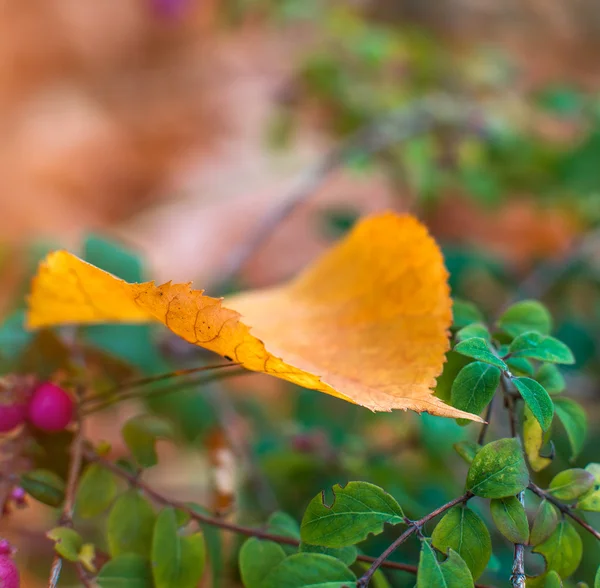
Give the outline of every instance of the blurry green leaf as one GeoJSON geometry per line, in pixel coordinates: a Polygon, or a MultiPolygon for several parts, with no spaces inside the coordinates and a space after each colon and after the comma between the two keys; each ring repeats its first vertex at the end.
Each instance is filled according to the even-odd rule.
{"type": "Polygon", "coordinates": [[[600,567],[599,567],[596,573],[594,583],[594,588],[600,588],[600,567]]]}
{"type": "Polygon", "coordinates": [[[481,448],[482,446],[472,441],[465,440],[454,444],[454,448],[459,455],[464,459],[466,463],[471,464],[476,454],[481,448]]]}
{"type": "Polygon", "coordinates": [[[353,545],[340,548],[329,548],[317,545],[313,545],[305,543],[301,543],[299,549],[300,552],[311,553],[317,553],[330,556],[342,561],[345,565],[349,566],[353,564],[357,558],[358,552],[357,548],[353,545]]]}
{"type": "Polygon", "coordinates": [[[64,481],[52,471],[41,469],[36,469],[23,474],[20,480],[19,485],[30,495],[35,499],[42,503],[52,507],[57,507],[61,505],[64,499],[65,485],[64,481]]]}
{"type": "Polygon", "coordinates": [[[203,537],[201,533],[180,537],[178,531],[176,514],[174,508],[164,508],[159,514],[156,519],[152,541],[152,570],[155,588],[196,588],[203,574],[205,562],[205,546],[203,537]]]}
{"type": "Polygon", "coordinates": [[[435,587],[454,588],[472,588],[474,585],[473,579],[467,565],[457,552],[450,549],[446,561],[439,562],[435,552],[428,540],[421,541],[421,552],[418,566],[417,581],[416,588],[431,588],[435,587]]]}
{"type": "Polygon", "coordinates": [[[575,359],[569,348],[559,340],[549,336],[542,335],[536,332],[531,331],[522,334],[514,339],[509,348],[511,355],[515,357],[524,357],[546,362],[569,364],[575,363],[575,359]]]}
{"type": "Polygon", "coordinates": [[[583,448],[587,434],[587,418],[584,410],[578,403],[571,399],[558,397],[554,402],[556,414],[561,422],[567,434],[571,447],[572,453],[571,460],[574,460],[579,454],[583,448]]]}
{"type": "Polygon", "coordinates": [[[435,390],[436,396],[445,402],[450,404],[451,393],[451,389],[454,381],[459,372],[467,365],[474,360],[451,350],[446,355],[446,361],[444,364],[442,374],[437,379],[435,390]]]}
{"type": "Polygon", "coordinates": [[[581,113],[584,106],[585,97],[581,92],[574,88],[566,86],[550,86],[543,89],[539,98],[539,102],[541,106],[555,114],[563,116],[571,116],[581,113]]]}
{"type": "Polygon", "coordinates": [[[459,505],[449,510],[437,524],[432,535],[432,545],[444,554],[450,549],[454,550],[466,563],[475,581],[482,574],[490,558],[492,551],[491,537],[485,524],[477,514],[465,506],[459,505]]]}
{"type": "Polygon", "coordinates": [[[508,357],[506,361],[510,371],[513,375],[520,376],[533,376],[535,371],[533,364],[525,358],[520,358],[508,357]]]}
{"type": "Polygon", "coordinates": [[[286,558],[286,554],[280,545],[271,541],[260,540],[256,538],[249,538],[243,545],[239,554],[239,565],[241,577],[245,588],[261,588],[265,578],[275,566],[281,562],[286,558]]]}
{"type": "Polygon", "coordinates": [[[580,468],[573,468],[558,473],[552,480],[549,487],[548,492],[557,499],[566,502],[570,502],[583,495],[594,486],[594,476],[589,472],[580,468]]]}
{"type": "Polygon", "coordinates": [[[541,455],[541,450],[549,437],[549,431],[545,432],[542,430],[541,426],[527,405],[525,405],[523,415],[523,441],[525,452],[531,468],[535,471],[540,471],[552,463],[552,459],[541,455]]]}
{"type": "Polygon", "coordinates": [[[486,498],[502,498],[515,495],[526,488],[529,482],[529,475],[522,451],[518,439],[511,438],[498,440],[485,445],[475,456],[468,472],[466,488],[474,494],[486,498]]]}
{"type": "Polygon", "coordinates": [[[558,394],[565,390],[566,384],[565,380],[560,371],[556,366],[550,363],[546,363],[541,365],[535,377],[535,378],[546,390],[549,394],[558,394]]]}
{"type": "Polygon", "coordinates": [[[115,557],[129,553],[137,554],[145,557],[149,556],[152,543],[152,537],[155,520],[154,510],[147,500],[135,489],[130,489],[119,497],[115,502],[109,514],[107,525],[107,537],[111,556],[115,557]]]}
{"type": "Polygon", "coordinates": [[[576,529],[566,520],[562,520],[558,524],[555,530],[547,540],[537,546],[533,551],[542,555],[546,562],[546,571],[554,570],[562,577],[568,577],[578,568],[582,555],[582,541],[576,529]]]}
{"type": "MultiPolygon", "coordinates": [[[[206,524],[199,523],[203,533],[212,577],[212,581],[211,588],[218,588],[222,582],[223,558],[223,549],[222,534],[219,528],[206,524]]],[[[190,509],[204,515],[211,516],[211,513],[206,508],[194,503],[188,503],[190,509]]]]}
{"type": "Polygon", "coordinates": [[[552,329],[552,318],[548,310],[540,303],[534,300],[526,300],[513,305],[505,311],[497,321],[497,326],[512,337],[516,337],[526,332],[535,331],[543,335],[549,335],[552,329]]]}
{"type": "Polygon", "coordinates": [[[487,341],[491,341],[491,336],[486,326],[480,323],[473,323],[459,330],[456,334],[456,341],[462,341],[467,340],[474,337],[481,338],[487,341]]]}
{"type": "Polygon", "coordinates": [[[165,439],[172,439],[175,434],[171,423],[163,418],[153,415],[147,414],[143,414],[131,418],[126,422],[122,428],[122,435],[126,444],[140,466],[146,468],[152,467],[158,463],[158,460],[155,448],[156,440],[160,438],[165,439]]]}
{"type": "Polygon", "coordinates": [[[81,548],[78,555],[78,560],[83,566],[86,570],[95,573],[96,571],[95,563],[97,555],[95,545],[91,543],[84,543],[81,548]]]}
{"type": "Polygon", "coordinates": [[[556,508],[547,500],[543,500],[540,504],[533,520],[529,540],[530,545],[535,546],[543,542],[550,537],[556,528],[558,521],[558,516],[556,508]]]}
{"type": "Polygon", "coordinates": [[[153,588],[152,575],[149,561],[139,555],[131,554],[125,554],[113,558],[104,565],[97,577],[96,580],[100,588],[153,588]]]}
{"type": "Polygon", "coordinates": [[[512,382],[519,392],[521,396],[544,431],[548,430],[551,426],[554,414],[554,406],[552,400],[544,388],[537,382],[530,378],[523,377],[519,378],[512,378],[512,382]]]}
{"type": "Polygon", "coordinates": [[[553,570],[546,575],[545,580],[544,588],[562,588],[563,586],[560,576],[553,570]]]}
{"type": "Polygon", "coordinates": [[[457,329],[461,329],[473,323],[483,323],[484,319],[483,315],[475,305],[469,302],[458,299],[453,299],[453,328],[457,329]]]}
{"type": "Polygon", "coordinates": [[[366,482],[354,481],[343,487],[339,485],[333,487],[334,497],[332,505],[326,505],[324,493],[317,495],[309,504],[304,515],[301,526],[302,542],[336,548],[355,544],[367,538],[370,533],[377,534],[382,533],[384,523],[395,525],[404,522],[403,511],[394,498],[377,486],[366,482]]]}
{"type": "Polygon", "coordinates": [[[529,536],[529,527],[526,513],[521,503],[515,496],[499,499],[493,499],[490,503],[490,509],[492,517],[496,526],[503,536],[513,543],[527,544],[529,536]]]}
{"type": "Polygon", "coordinates": [[[50,539],[55,542],[54,548],[59,555],[65,559],[72,562],[77,562],[79,553],[83,543],[81,536],[75,530],[64,527],[56,527],[45,534],[50,539]]]}
{"type": "Polygon", "coordinates": [[[26,330],[24,326],[25,312],[20,310],[15,312],[4,318],[0,325],[0,364],[2,367],[2,371],[11,371],[12,365],[24,351],[30,343],[34,335],[32,332],[26,330]]]}
{"type": "Polygon", "coordinates": [[[580,497],[576,505],[576,509],[593,512],[600,512],[600,464],[596,463],[591,463],[586,466],[585,470],[594,477],[594,482],[592,488],[587,493],[580,497]]]}
{"type": "Polygon", "coordinates": [[[476,337],[458,343],[454,348],[455,352],[468,356],[480,361],[493,365],[502,370],[507,370],[508,368],[504,361],[495,355],[489,346],[485,339],[476,337]]]}
{"type": "Polygon", "coordinates": [[[288,557],[275,566],[265,578],[260,588],[356,588],[356,576],[341,561],[326,555],[307,553],[298,553],[288,557]]]}
{"type": "Polygon", "coordinates": [[[476,361],[468,365],[462,369],[456,378],[452,386],[451,395],[451,404],[456,408],[475,414],[480,414],[492,399],[500,381],[501,373],[497,367],[482,362],[476,361]]]}
{"type": "Polygon", "coordinates": [[[281,511],[277,511],[269,516],[267,524],[269,531],[276,534],[295,539],[300,540],[301,536],[299,523],[290,515],[281,511]]]}
{"type": "Polygon", "coordinates": [[[80,518],[91,518],[100,514],[112,503],[117,493],[117,483],[113,474],[101,465],[92,463],[86,467],[80,479],[76,495],[75,512],[80,518]]]}

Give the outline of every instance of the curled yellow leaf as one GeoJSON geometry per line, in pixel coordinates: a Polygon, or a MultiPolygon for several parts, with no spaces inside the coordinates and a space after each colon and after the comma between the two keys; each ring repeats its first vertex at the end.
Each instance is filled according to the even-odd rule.
{"type": "Polygon", "coordinates": [[[412,216],[387,213],[362,220],[346,237],[291,282],[278,287],[248,292],[223,300],[204,295],[189,284],[129,284],[63,251],[52,252],[40,266],[29,298],[28,327],[36,328],[67,324],[160,322],[184,339],[242,364],[245,368],[278,377],[308,388],[318,390],[375,410],[408,409],[447,417],[480,420],[477,416],[449,407],[430,391],[442,369],[448,347],[448,331],[451,321],[451,301],[441,252],[422,224],[412,216]]]}

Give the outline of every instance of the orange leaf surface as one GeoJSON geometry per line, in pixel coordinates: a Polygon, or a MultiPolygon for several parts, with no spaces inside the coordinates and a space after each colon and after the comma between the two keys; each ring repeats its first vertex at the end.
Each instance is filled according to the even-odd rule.
{"type": "Polygon", "coordinates": [[[28,327],[37,328],[65,324],[159,321],[183,339],[241,363],[247,369],[272,375],[375,410],[407,409],[455,418],[480,418],[448,406],[432,394],[431,388],[441,371],[448,346],[448,331],[451,321],[451,301],[441,251],[416,218],[388,213],[365,219],[345,238],[296,278],[283,286],[245,293],[222,301],[192,289],[190,284],[128,284],[62,250],[49,255],[40,266],[29,298],[28,327]]]}

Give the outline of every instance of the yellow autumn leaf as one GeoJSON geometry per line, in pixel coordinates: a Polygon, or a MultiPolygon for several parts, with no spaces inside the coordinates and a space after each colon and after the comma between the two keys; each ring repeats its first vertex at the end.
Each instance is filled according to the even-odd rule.
{"type": "Polygon", "coordinates": [[[384,213],[364,220],[346,237],[291,282],[278,287],[244,293],[224,300],[209,297],[187,284],[129,284],[63,251],[52,252],[40,266],[29,299],[28,325],[31,329],[67,324],[160,322],[184,339],[240,363],[249,370],[266,373],[312,389],[318,390],[375,410],[408,409],[447,417],[480,420],[477,416],[449,407],[430,391],[442,369],[448,347],[448,331],[451,321],[451,299],[441,252],[422,224],[412,216],[384,213]]]}

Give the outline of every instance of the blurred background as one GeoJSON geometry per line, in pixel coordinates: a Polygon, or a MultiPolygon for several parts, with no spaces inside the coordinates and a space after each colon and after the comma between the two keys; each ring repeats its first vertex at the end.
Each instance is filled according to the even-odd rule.
{"type": "MultiPolygon", "coordinates": [[[[32,341],[19,329],[27,278],[46,250],[65,247],[125,278],[190,281],[212,294],[272,284],[291,276],[347,230],[359,216],[385,208],[412,212],[424,220],[443,247],[455,295],[478,302],[492,316],[513,297],[542,297],[556,315],[556,332],[575,352],[578,364],[569,373],[569,394],[588,407],[593,436],[578,464],[598,460],[598,387],[600,324],[600,74],[597,64],[600,8],[595,0],[438,0],[344,0],[3,0],[0,19],[0,303],[2,357],[9,362],[32,341]],[[296,203],[298,179],[336,148],[381,122],[391,137],[375,155],[362,142],[296,203]],[[231,270],[269,216],[289,203],[297,204],[232,277],[231,270]],[[450,105],[451,116],[424,116],[422,108],[434,99],[450,105]],[[399,126],[385,124],[398,113],[405,117],[399,126]]],[[[371,479],[396,495],[411,516],[453,494],[451,444],[438,439],[459,439],[474,433],[451,422],[412,415],[372,415],[328,397],[256,376],[244,376],[232,386],[228,426],[223,425],[223,410],[200,394],[181,393],[149,408],[172,419],[188,445],[184,451],[161,445],[161,454],[172,457],[150,477],[177,496],[220,502],[210,469],[229,467],[237,508],[253,521],[263,520],[275,504],[296,517],[320,489],[345,479],[371,479]]],[[[115,356],[133,373],[155,374],[202,360],[198,353],[154,330],[137,327],[130,331],[91,330],[90,341],[115,356]]],[[[19,548],[25,586],[44,586],[52,549],[43,535],[51,516],[43,506],[16,512],[7,532],[19,548]]],[[[135,402],[94,418],[90,436],[111,441],[116,455],[122,450],[117,425],[141,409],[135,402]]],[[[507,550],[484,577],[500,586],[511,553],[507,550]]],[[[599,563],[598,545],[590,544],[579,576],[588,577],[599,563]]],[[[225,587],[238,585],[227,556],[220,572],[225,587]]],[[[415,579],[396,573],[391,585],[408,586],[415,579]]],[[[375,554],[390,537],[372,541],[375,554]]]]}

